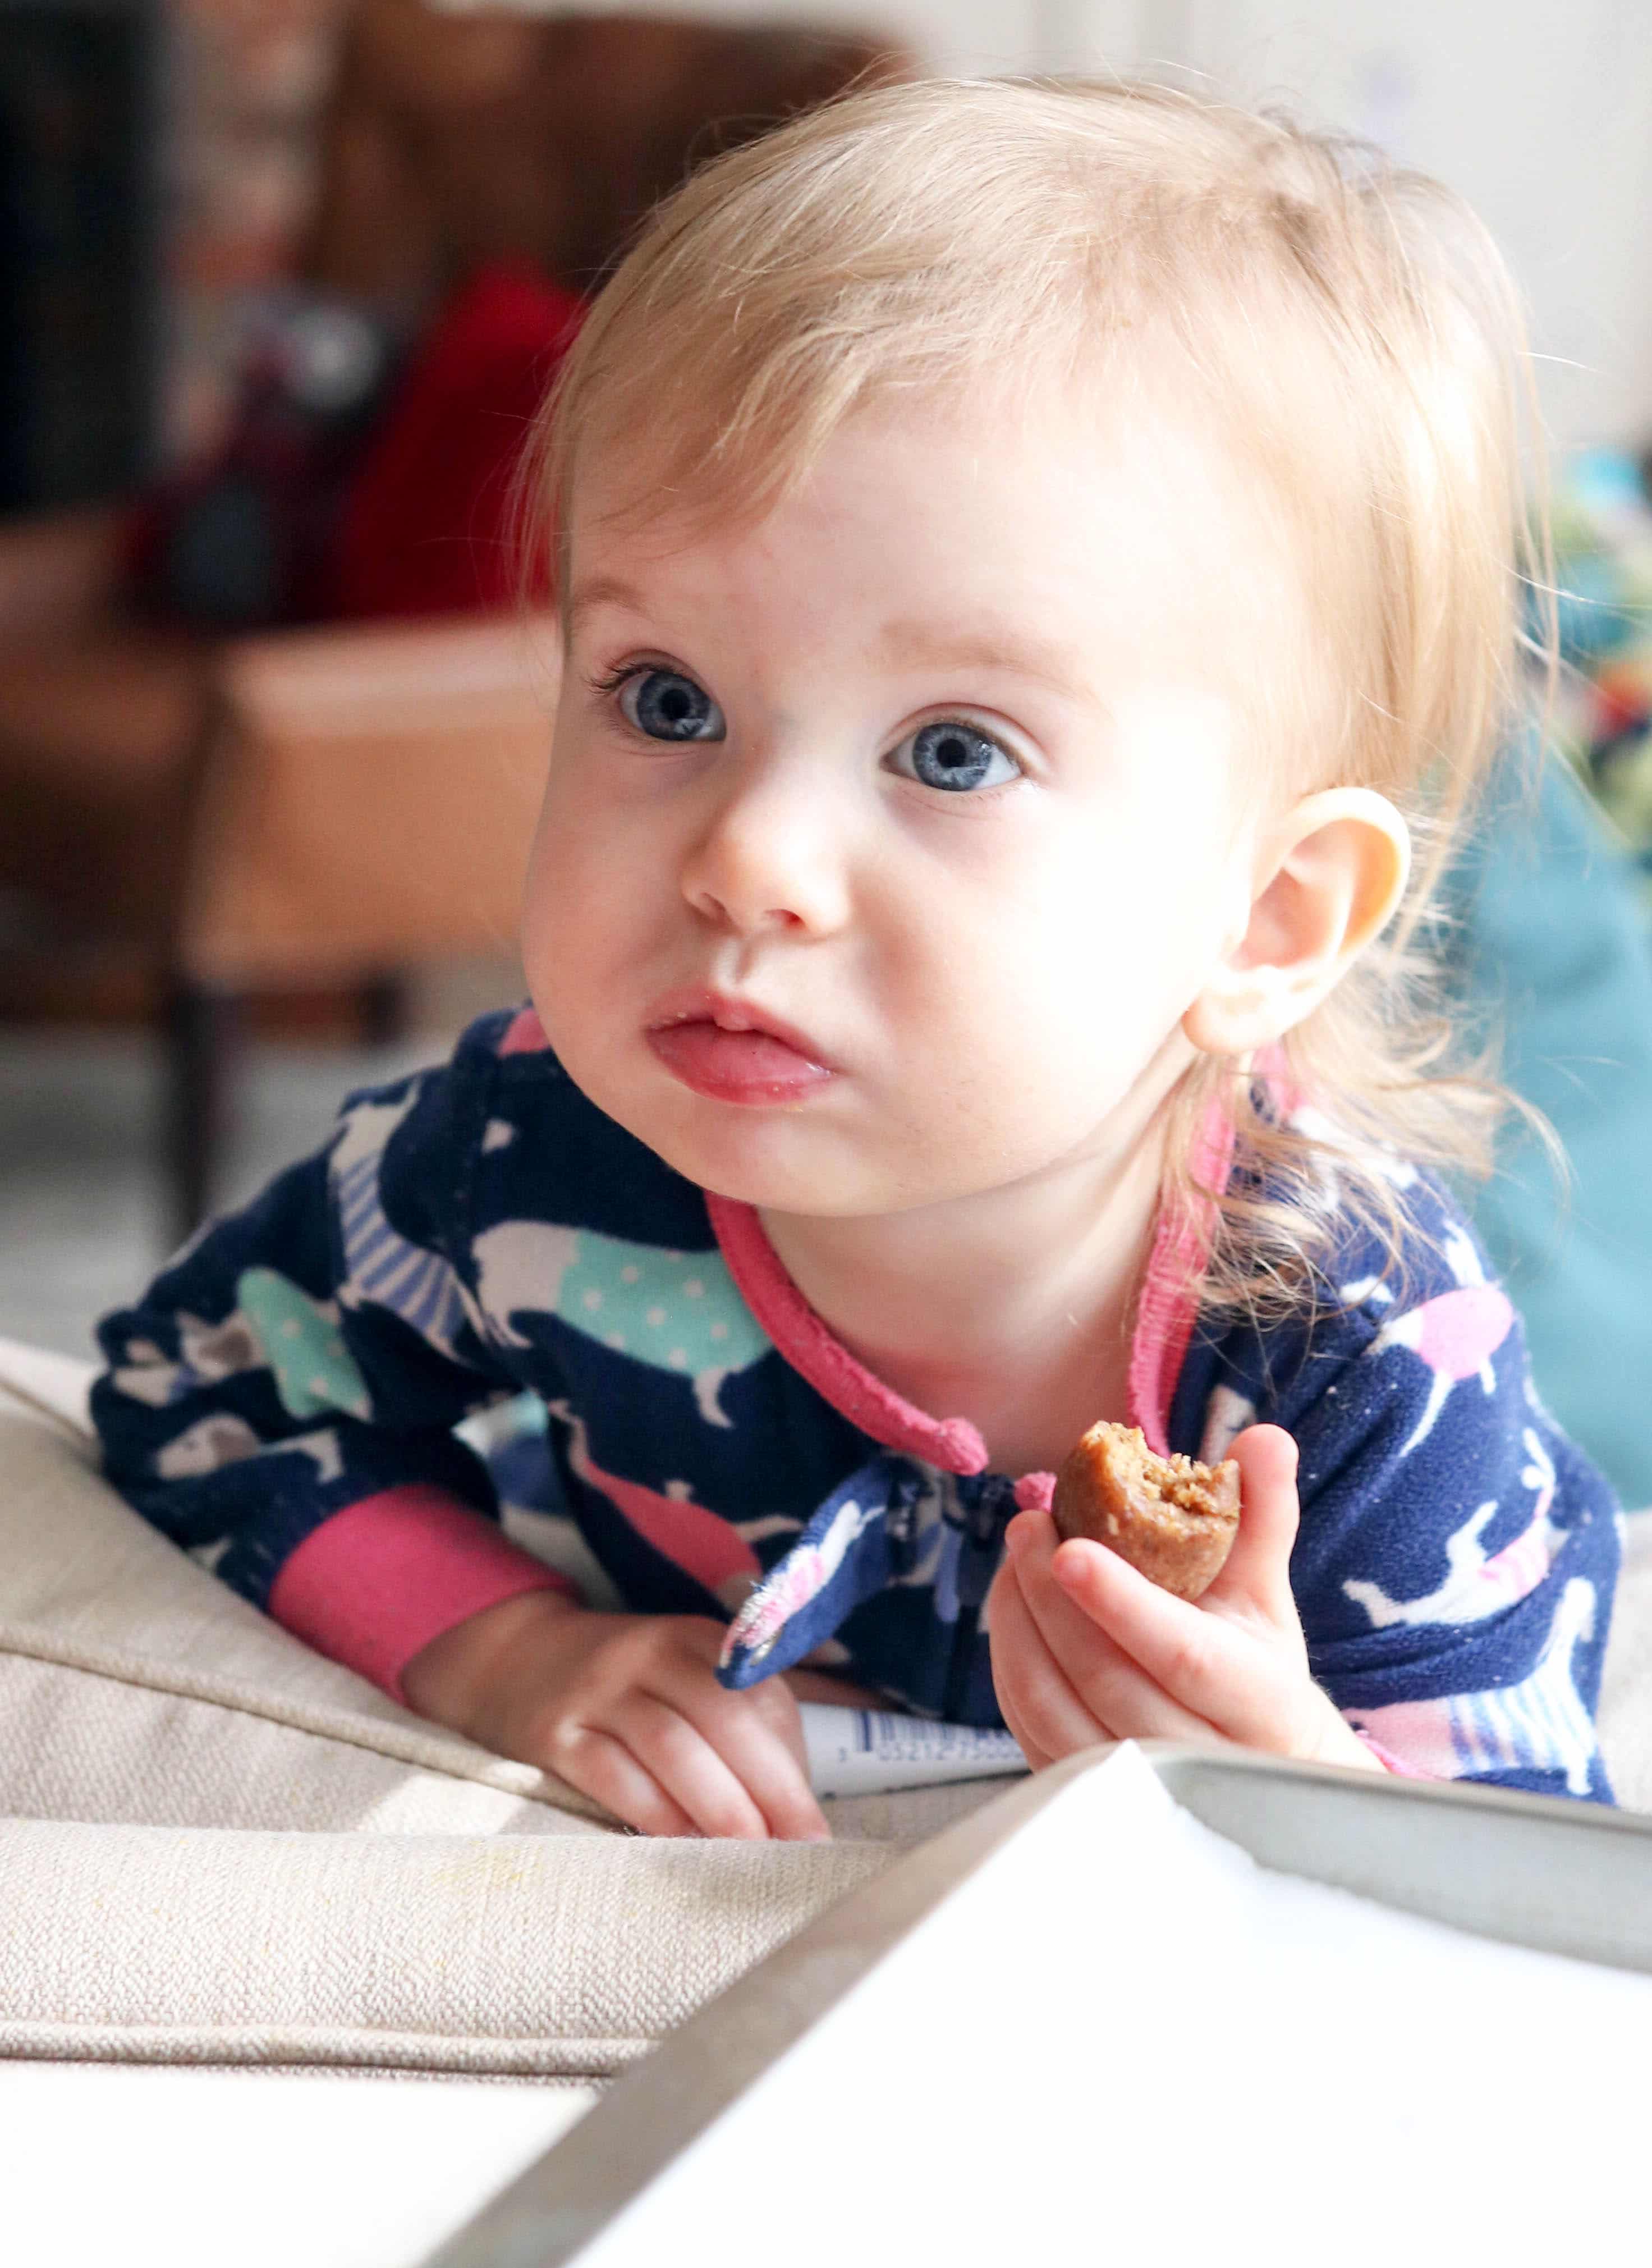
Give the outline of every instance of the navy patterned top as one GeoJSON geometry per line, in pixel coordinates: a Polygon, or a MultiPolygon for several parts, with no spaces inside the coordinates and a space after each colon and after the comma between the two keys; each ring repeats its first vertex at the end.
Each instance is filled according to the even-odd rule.
{"type": "MultiPolygon", "coordinates": [[[[1049,1476],[995,1474],[973,1426],[921,1413],[865,1371],[802,1301],[750,1208],[705,1195],[593,1106],[561,1068],[531,1009],[479,1020],[446,1064],[348,1099],[331,1140],[239,1213],[208,1225],[133,1307],[106,1320],[93,1408],[110,1477],[144,1517],[312,1644],[386,1686],[439,1631],[532,1585],[572,1584],[593,1603],[716,1616],[730,1625],[720,1675],[741,1686],[804,1660],[841,1669],[913,1712],[997,1725],[984,1610],[1005,1527],[1018,1504],[1048,1500],[1049,1476]],[[454,1428],[525,1394],[540,1427],[491,1462],[454,1428]]],[[[1314,1674],[1350,1721],[1403,1770],[1610,1800],[1592,1724],[1620,1543],[1609,1488],[1546,1412],[1530,1381],[1520,1322],[1450,1202],[1429,1179],[1392,1162],[1416,1233],[1396,1297],[1373,1250],[1350,1230],[1319,1311],[1287,1324],[1209,1323],[1193,1310],[1186,1233],[1161,1221],[1135,1328],[1129,1411],[1153,1447],[1217,1458],[1245,1424],[1279,1423],[1299,1444],[1302,1524],[1290,1572],[1314,1674]]]]}

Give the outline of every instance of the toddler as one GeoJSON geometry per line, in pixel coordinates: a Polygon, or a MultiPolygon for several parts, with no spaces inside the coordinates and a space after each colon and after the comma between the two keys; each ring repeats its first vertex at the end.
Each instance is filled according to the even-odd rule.
{"type": "Polygon", "coordinates": [[[1608,1799],[1591,1724],[1619,1550],[1610,1494],[1532,1392],[1518,1322],[1437,1177],[1484,1146],[1485,1088],[1443,1072],[1420,950],[1431,884],[1516,690],[1519,326],[1495,252],[1445,193],[1278,123],[1145,87],[978,83],[866,92],[709,166],[659,210],[586,320],[536,443],[531,497],[554,542],[565,659],[523,932],[532,1005],[474,1024],[447,1064],[349,1100],[329,1145],[179,1255],[138,1307],[106,1322],[95,1410],[112,1477],[145,1516],[297,1634],[433,1718],[556,1773],[644,1831],[804,1837],[826,1831],[802,1766],[800,1692],[1010,1727],[1035,1767],[1107,1738],[1158,1736],[1608,1799]],[[1239,1461],[1243,1520],[1227,1569],[1197,1606],[1162,1594],[1100,1546],[1054,1538],[1050,1473],[1099,1417],[1138,1424],[1152,1447],[1239,1461]],[[535,1395],[587,1577],[577,1586],[503,1532],[489,1470],[454,1426],[525,1389],[535,1395]]]}

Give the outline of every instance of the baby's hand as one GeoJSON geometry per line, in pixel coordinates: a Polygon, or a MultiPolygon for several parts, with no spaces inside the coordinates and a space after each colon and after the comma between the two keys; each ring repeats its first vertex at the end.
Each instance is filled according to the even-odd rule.
{"type": "Polygon", "coordinates": [[[645,1833],[760,1839],[825,1839],[830,1831],[809,1786],[797,1701],[778,1678],[738,1693],[721,1687],[714,1674],[724,1632],[711,1618],[600,1613],[579,1609],[557,1594],[537,1590],[498,1603],[424,1646],[403,1674],[403,1689],[414,1708],[496,1751],[553,1773],[645,1833]]]}
{"type": "Polygon", "coordinates": [[[989,1598],[994,1682],[1006,1721],[1035,1769],[1103,1740],[1158,1737],[1202,1743],[1226,1742],[1303,1760],[1382,1768],[1309,1675],[1305,1644],[1289,1586],[1289,1561],[1298,1523],[1296,1443],[1279,1427],[1257,1425],[1237,1437],[1230,1453],[1240,1464],[1242,1506],[1239,1530],[1222,1572],[1195,1604],[1157,1588],[1117,1554],[1089,1540],[1059,1542],[1048,1512],[1023,1512],[1008,1528],[1006,1554],[989,1598]]]}

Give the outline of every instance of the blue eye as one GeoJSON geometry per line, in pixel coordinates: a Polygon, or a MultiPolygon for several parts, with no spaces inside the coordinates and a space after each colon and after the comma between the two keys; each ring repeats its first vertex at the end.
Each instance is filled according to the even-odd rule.
{"type": "Polygon", "coordinates": [[[1000,744],[973,726],[954,718],[929,723],[907,737],[891,755],[894,768],[928,786],[950,792],[966,792],[985,786],[996,786],[1021,776],[1021,768],[1000,744]]]}
{"type": "Polygon", "coordinates": [[[721,711],[707,693],[691,679],[674,670],[650,667],[630,675],[619,690],[619,704],[626,720],[650,739],[678,742],[722,740],[727,729],[721,711]]]}

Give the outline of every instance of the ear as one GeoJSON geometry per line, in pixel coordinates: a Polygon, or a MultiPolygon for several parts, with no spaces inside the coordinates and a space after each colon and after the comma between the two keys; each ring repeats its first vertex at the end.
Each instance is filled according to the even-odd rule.
{"type": "Polygon", "coordinates": [[[1203,1053],[1238,1057],[1275,1040],[1304,1019],[1331,990],[1356,956],[1380,933],[1401,901],[1410,868],[1410,838],[1405,820],[1388,799],[1365,788],[1325,790],[1302,799],[1267,839],[1245,926],[1181,1020],[1185,1035],[1203,1053]]]}

